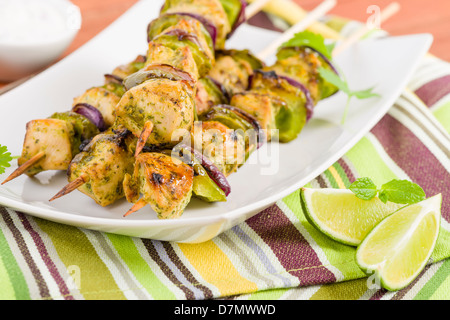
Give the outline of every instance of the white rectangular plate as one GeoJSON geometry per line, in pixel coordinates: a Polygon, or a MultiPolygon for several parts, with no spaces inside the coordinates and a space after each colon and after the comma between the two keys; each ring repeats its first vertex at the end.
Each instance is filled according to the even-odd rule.
{"type": "MultiPolygon", "coordinates": [[[[124,200],[106,208],[100,207],[84,194],[76,192],[50,203],[49,199],[67,183],[65,172],[46,172],[33,179],[23,176],[0,187],[0,204],[45,219],[74,226],[131,236],[161,240],[194,243],[206,241],[245,220],[308,183],[339,159],[367,133],[382,117],[400,95],[422,57],[430,47],[432,40],[430,35],[423,34],[364,41],[348,50],[338,57],[335,63],[344,72],[352,89],[363,89],[374,86],[381,97],[364,100],[352,100],[346,125],[341,127],[340,122],[346,102],[345,94],[340,93],[318,104],[314,117],[304,129],[299,138],[291,143],[282,145],[274,144],[267,145],[254,154],[240,170],[229,178],[232,191],[226,203],[207,204],[195,199],[191,202],[179,220],[158,220],[149,206],[126,218],[122,215],[132,206],[124,200]]],[[[139,54],[145,54],[147,45],[145,32],[148,23],[158,16],[162,1],[146,0],[139,2],[119,19],[90,42],[68,57],[26,83],[0,97],[0,144],[8,146],[13,155],[20,155],[26,123],[33,119],[46,118],[54,112],[70,110],[72,99],[90,87],[103,83],[103,74],[111,72],[114,67],[132,60],[139,54]]],[[[256,54],[277,37],[278,33],[243,25],[228,43],[228,48],[249,49],[256,54]]],[[[0,176],[1,182],[16,168],[15,164],[0,176]]]]}

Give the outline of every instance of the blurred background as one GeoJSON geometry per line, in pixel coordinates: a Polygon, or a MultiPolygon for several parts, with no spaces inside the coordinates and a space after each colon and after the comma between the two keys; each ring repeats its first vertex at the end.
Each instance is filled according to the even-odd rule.
{"type": "MultiPolygon", "coordinates": [[[[450,61],[450,0],[397,0],[401,5],[401,11],[381,27],[393,35],[400,35],[416,33],[432,33],[435,40],[430,52],[445,60],[450,61]]],[[[71,2],[80,8],[82,16],[82,26],[71,43],[60,57],[66,56],[87,42],[114,21],[139,0],[71,0],[71,2]]],[[[370,14],[367,13],[367,8],[372,5],[377,5],[382,9],[391,3],[391,0],[338,0],[338,4],[330,13],[346,18],[362,21],[367,21],[370,14]]],[[[306,10],[310,10],[319,4],[321,0],[292,0],[306,10]]],[[[256,25],[267,24],[269,20],[263,13],[251,19],[250,23],[256,25]]],[[[0,80],[0,88],[5,86],[9,82],[0,80]]]]}
{"type": "MultiPolygon", "coordinates": [[[[394,35],[401,35],[415,33],[430,33],[434,35],[435,39],[431,52],[443,59],[450,61],[450,0],[396,0],[401,4],[402,8],[398,14],[382,26],[386,30],[394,35]]],[[[72,0],[72,2],[80,7],[83,15],[83,26],[74,42],[69,49],[69,51],[74,50],[110,24],[138,0],[72,0]]],[[[338,4],[330,13],[348,18],[362,21],[366,21],[369,15],[365,12],[370,5],[377,5],[383,8],[392,2],[391,0],[338,0],[338,4]]],[[[319,4],[321,0],[291,0],[301,5],[305,10],[310,10],[319,4]]],[[[253,20],[262,18],[258,17],[253,20]]]]}

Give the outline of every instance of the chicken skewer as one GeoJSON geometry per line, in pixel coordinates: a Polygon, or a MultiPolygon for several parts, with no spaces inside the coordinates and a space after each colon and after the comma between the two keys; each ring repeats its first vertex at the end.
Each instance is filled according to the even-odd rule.
{"type": "MultiPolygon", "coordinates": [[[[203,66],[213,59],[212,52],[208,42],[208,37],[201,28],[198,21],[190,16],[181,15],[169,15],[154,21],[149,27],[150,40],[147,60],[151,63],[146,66],[141,74],[136,74],[135,79],[141,76],[157,78],[147,82],[155,86],[150,90],[145,90],[149,96],[141,100],[150,101],[154,98],[163,99],[165,94],[161,94],[161,89],[165,87],[166,97],[170,101],[187,100],[186,108],[180,108],[180,114],[172,118],[181,120],[168,128],[168,123],[164,123],[162,116],[167,108],[167,103],[158,105],[162,108],[157,121],[156,129],[163,129],[162,137],[158,136],[160,143],[170,143],[169,137],[172,130],[180,128],[183,124],[188,128],[192,125],[194,108],[191,100],[192,92],[184,93],[193,90],[195,80],[205,73],[203,66]],[[204,59],[195,59],[190,52],[191,46],[187,46],[175,51],[173,46],[179,48],[178,42],[186,41],[200,43],[202,52],[209,52],[204,59]],[[159,77],[163,76],[168,77],[179,76],[181,73],[185,81],[173,81],[159,77]],[[153,31],[164,26],[168,21],[170,26],[161,33],[155,36],[153,31]],[[168,40],[174,37],[179,37],[169,45],[168,40]],[[156,89],[160,89],[159,94],[152,94],[156,89]]],[[[136,131],[130,130],[138,139],[135,151],[135,156],[139,154],[149,137],[151,132],[155,132],[153,123],[156,119],[152,121],[145,121],[143,125],[146,130],[141,130],[140,134],[136,131]]],[[[88,182],[90,178],[86,175],[81,175],[52,198],[52,200],[64,195],[88,182]]],[[[123,126],[123,122],[128,125],[132,117],[127,111],[117,108],[115,128],[123,126]]],[[[135,98],[127,92],[122,100],[126,100],[130,95],[133,100],[135,98]]],[[[128,79],[127,84],[131,84],[130,92],[132,88],[134,79],[128,79]]],[[[172,105],[174,111],[177,105],[172,105]]]]}
{"type": "MultiPolygon", "coordinates": [[[[115,69],[112,74],[106,75],[107,83],[102,87],[97,87],[87,90],[86,93],[74,100],[74,105],[81,106],[86,112],[93,113],[90,110],[86,111],[86,107],[95,107],[103,114],[94,116],[100,118],[105,127],[110,127],[114,121],[114,108],[123,94],[125,90],[122,84],[123,79],[142,68],[145,65],[146,56],[139,56],[136,60],[127,65],[121,66],[115,69]]],[[[32,176],[41,171],[48,170],[65,170],[67,165],[67,160],[62,164],[52,165],[53,162],[57,162],[59,159],[52,160],[53,153],[48,151],[46,147],[42,146],[34,156],[24,150],[24,155],[19,160],[19,168],[8,177],[2,184],[10,181],[25,173],[32,176]],[[43,166],[38,165],[44,158],[50,158],[45,161],[47,165],[43,166]]],[[[231,1],[242,11],[246,8],[240,1],[231,1]]],[[[31,130],[27,130],[27,135],[25,139],[32,140],[33,134],[31,130]]],[[[75,153],[66,155],[65,159],[71,159],[78,151],[74,147],[75,153]]],[[[50,125],[50,121],[45,121],[43,124],[44,128],[50,125]]],[[[65,126],[61,123],[53,123],[54,127],[65,126]]],[[[43,140],[49,143],[51,138],[43,140]]],[[[86,139],[93,138],[90,135],[86,139]]],[[[25,140],[24,145],[28,143],[25,140]]],[[[229,20],[238,18],[234,17],[229,20]]]]}
{"type": "MultiPolygon", "coordinates": [[[[300,81],[305,80],[305,72],[297,72],[299,68],[285,68],[288,66],[287,61],[292,62],[294,58],[302,60],[304,56],[312,56],[311,48],[302,47],[295,48],[287,48],[279,50],[277,63],[266,71],[256,71],[255,76],[250,82],[250,90],[266,93],[276,90],[277,96],[281,95],[286,97],[286,92],[281,92],[277,90],[280,88],[285,88],[286,83],[281,83],[284,81],[296,88],[300,87],[296,80],[300,81]],[[280,77],[277,72],[281,74],[280,77]]],[[[127,216],[141,209],[145,204],[150,204],[155,210],[153,202],[155,198],[149,197],[146,188],[141,188],[141,193],[145,196],[135,203],[135,205],[124,215],[127,216]]],[[[315,95],[315,100],[319,100],[327,97],[333,94],[338,89],[322,83],[322,88],[318,88],[315,95]]],[[[329,67],[336,71],[326,58],[318,52],[315,52],[318,66],[329,67]]],[[[244,107],[250,105],[245,103],[241,105],[244,107]]],[[[260,102],[253,105],[261,106],[260,102]]],[[[294,102],[287,100],[288,104],[294,102]]],[[[152,184],[147,182],[147,187],[152,184]]],[[[142,174],[137,176],[142,177],[142,174]]],[[[305,86],[308,82],[306,80],[305,86]]],[[[354,39],[349,41],[355,41],[354,39]]],[[[302,63],[300,66],[304,66],[302,63]]]]}

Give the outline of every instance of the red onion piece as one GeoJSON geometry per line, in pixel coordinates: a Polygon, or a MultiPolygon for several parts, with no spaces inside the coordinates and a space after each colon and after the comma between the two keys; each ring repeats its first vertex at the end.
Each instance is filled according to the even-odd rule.
{"type": "MultiPolygon", "coordinates": [[[[313,115],[314,106],[314,102],[311,96],[310,92],[304,85],[297,81],[291,78],[286,76],[278,75],[275,71],[271,71],[265,72],[261,70],[255,70],[255,73],[259,73],[264,75],[262,76],[270,77],[278,79],[282,79],[286,81],[291,85],[299,89],[304,93],[306,101],[305,102],[305,107],[307,111],[307,120],[311,119],[313,115]]],[[[254,75],[249,76],[249,88],[251,88],[254,75]]]]}
{"type": "Polygon", "coordinates": [[[227,197],[231,192],[231,187],[227,179],[223,173],[215,166],[213,162],[201,153],[192,147],[184,144],[177,146],[182,149],[186,149],[191,152],[194,156],[201,164],[207,172],[209,177],[223,190],[227,197]]]}
{"type": "Polygon", "coordinates": [[[115,75],[111,74],[105,74],[104,76],[106,81],[109,83],[123,84],[123,79],[115,75]]]}
{"type": "Polygon", "coordinates": [[[80,104],[76,104],[73,108],[72,111],[84,116],[88,119],[94,124],[95,124],[100,131],[104,131],[107,129],[102,115],[98,109],[89,104],[85,103],[78,103],[80,104]]]}
{"type": "Polygon", "coordinates": [[[170,80],[179,81],[177,80],[185,81],[192,87],[194,86],[195,82],[189,73],[173,67],[173,66],[165,64],[156,64],[152,65],[148,65],[143,69],[127,77],[124,81],[125,88],[128,90],[152,78],[165,78],[170,80]]]}
{"type": "Polygon", "coordinates": [[[304,94],[306,99],[305,106],[307,110],[307,119],[308,121],[312,118],[313,114],[314,106],[314,102],[311,96],[310,92],[304,85],[297,81],[289,77],[281,75],[278,75],[279,78],[282,79],[286,80],[289,84],[301,90],[304,94]]]}
{"type": "Polygon", "coordinates": [[[217,38],[217,27],[209,20],[208,20],[202,16],[197,14],[180,12],[181,13],[172,13],[178,15],[183,15],[188,16],[197,20],[201,23],[202,23],[205,28],[208,32],[212,39],[214,47],[215,46],[217,38]]]}
{"type": "Polygon", "coordinates": [[[338,76],[339,74],[339,73],[337,69],[330,60],[324,54],[317,50],[311,47],[307,46],[307,48],[308,48],[315,52],[329,65],[333,72],[335,72],[338,76]]]}

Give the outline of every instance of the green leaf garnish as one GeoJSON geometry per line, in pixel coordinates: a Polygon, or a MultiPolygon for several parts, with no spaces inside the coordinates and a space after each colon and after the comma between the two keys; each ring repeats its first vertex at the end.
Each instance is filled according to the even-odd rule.
{"type": "Polygon", "coordinates": [[[360,178],[353,183],[349,188],[358,198],[365,200],[372,200],[377,194],[381,201],[385,203],[390,202],[400,204],[413,204],[425,200],[426,196],[425,192],[419,185],[407,180],[393,180],[384,184],[378,189],[377,187],[370,178],[360,178]]]}
{"type": "Polygon", "coordinates": [[[361,178],[354,182],[349,188],[358,198],[365,200],[370,200],[376,196],[378,192],[377,186],[375,185],[371,179],[367,178],[361,178]]]}
{"type": "Polygon", "coordinates": [[[355,91],[351,90],[346,79],[342,76],[339,76],[334,72],[328,69],[321,67],[318,71],[323,79],[328,82],[334,85],[347,95],[347,102],[343,117],[340,124],[344,124],[346,120],[351,99],[355,97],[359,99],[366,99],[374,97],[379,97],[380,95],[373,92],[374,88],[370,88],[363,90],[359,91],[355,91]]]}
{"type": "Polygon", "coordinates": [[[280,48],[287,47],[300,47],[305,46],[310,47],[318,51],[329,59],[333,58],[332,57],[332,52],[336,43],[330,44],[326,44],[323,36],[319,34],[308,31],[304,31],[295,34],[293,38],[282,44],[280,48]]]}
{"type": "Polygon", "coordinates": [[[5,172],[5,168],[6,168],[10,167],[10,163],[13,159],[10,152],[8,152],[8,150],[6,146],[4,146],[0,145],[0,174],[2,174],[5,172]]]}

